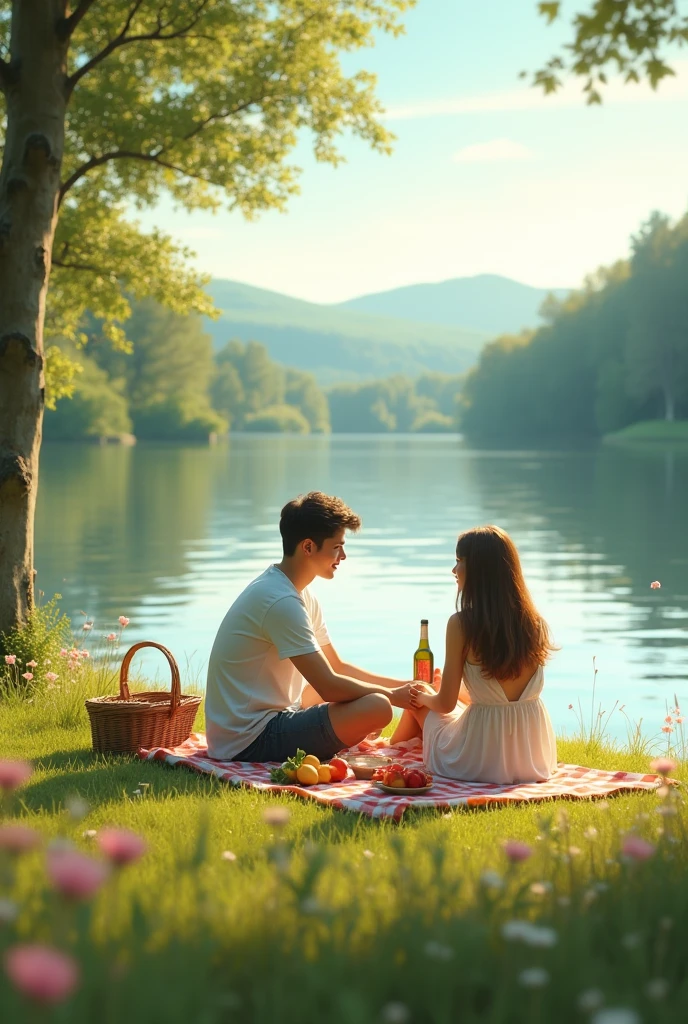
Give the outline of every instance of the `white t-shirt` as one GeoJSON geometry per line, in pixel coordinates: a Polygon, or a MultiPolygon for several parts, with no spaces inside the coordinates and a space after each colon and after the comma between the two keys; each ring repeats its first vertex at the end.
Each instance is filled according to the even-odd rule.
{"type": "Polygon", "coordinates": [[[307,587],[301,594],[280,569],[272,564],[240,594],[228,611],[218,631],[209,660],[205,708],[208,746],[210,757],[226,760],[233,758],[255,740],[278,712],[299,706],[306,681],[289,659],[294,656],[313,653],[330,643],[319,602],[307,587]]]}

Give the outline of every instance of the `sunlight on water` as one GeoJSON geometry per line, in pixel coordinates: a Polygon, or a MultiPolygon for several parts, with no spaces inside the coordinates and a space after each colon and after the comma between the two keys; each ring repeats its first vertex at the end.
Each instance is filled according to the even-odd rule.
{"type": "MultiPolygon", "coordinates": [[[[599,667],[598,687],[605,709],[619,699],[633,719],[643,718],[650,733],[659,729],[666,701],[685,692],[688,673],[688,588],[685,525],[688,520],[688,454],[607,449],[581,452],[475,451],[452,436],[234,436],[228,444],[212,448],[138,447],[133,449],[51,445],[44,447],[36,540],[40,587],[47,596],[61,592],[64,606],[79,627],[82,612],[95,620],[94,640],[112,630],[120,613],[131,617],[126,640],[155,639],[169,646],[192,677],[202,679],[214,634],[229,604],[245,585],[281,554],[277,524],[282,503],[300,492],[316,488],[342,496],[363,518],[364,529],[347,543],[349,558],[333,582],[316,581],[334,644],[346,658],[371,669],[404,678],[409,674],[421,617],[429,617],[431,645],[441,665],[446,621],[456,597],[451,571],[457,532],[479,523],[494,522],[512,534],[520,550],[528,583],[561,648],[548,669],[545,696],[557,729],[574,728],[568,705],[579,699],[589,711],[593,654],[599,667]],[[653,579],[662,581],[662,590],[649,590],[653,579]]],[[[613,731],[623,737],[625,720],[617,714],[613,731]]],[[[155,655],[144,662],[148,671],[159,671],[155,655]]]]}

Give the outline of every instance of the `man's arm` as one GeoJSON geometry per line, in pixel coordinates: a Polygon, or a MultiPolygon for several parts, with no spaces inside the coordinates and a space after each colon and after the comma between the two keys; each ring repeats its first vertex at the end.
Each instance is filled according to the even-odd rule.
{"type": "Polygon", "coordinates": [[[405,681],[389,677],[380,676],[348,663],[344,663],[331,643],[322,647],[322,651],[334,672],[352,679],[391,689],[405,685],[405,681]]]}
{"type": "Polygon", "coordinates": [[[290,659],[296,668],[324,701],[343,702],[351,701],[371,693],[380,693],[388,697],[393,705],[402,708],[410,708],[410,682],[404,683],[394,680],[382,680],[382,677],[370,677],[382,681],[373,682],[357,679],[334,670],[329,660],[321,650],[313,653],[295,656],[290,659]]]}

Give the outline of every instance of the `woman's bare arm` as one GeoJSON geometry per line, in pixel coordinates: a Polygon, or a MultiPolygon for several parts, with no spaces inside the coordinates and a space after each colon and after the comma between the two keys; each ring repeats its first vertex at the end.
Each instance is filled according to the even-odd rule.
{"type": "Polygon", "coordinates": [[[455,708],[460,694],[465,659],[464,640],[459,614],[455,613],[447,622],[445,663],[439,693],[428,692],[426,687],[412,687],[412,704],[416,707],[424,707],[441,714],[447,714],[455,708]]]}

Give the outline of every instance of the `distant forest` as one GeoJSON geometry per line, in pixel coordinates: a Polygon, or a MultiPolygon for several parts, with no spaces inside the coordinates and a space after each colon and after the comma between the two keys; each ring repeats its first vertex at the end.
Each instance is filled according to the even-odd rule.
{"type": "Polygon", "coordinates": [[[599,270],[587,280],[583,289],[562,300],[548,299],[542,311],[548,323],[534,332],[498,338],[483,349],[477,366],[468,373],[461,389],[461,429],[470,436],[486,438],[597,437],[645,420],[688,418],[688,214],[673,227],[667,217],[655,212],[632,240],[631,258],[599,270]]]}
{"type": "Polygon", "coordinates": [[[458,398],[463,376],[428,373],[414,379],[398,375],[376,381],[340,385],[324,391],[309,372],[285,367],[272,360],[262,343],[231,341],[215,354],[198,318],[181,318],[151,302],[139,303],[127,327],[132,351],[116,351],[102,339],[93,325],[84,348],[74,355],[83,366],[73,398],[60,400],[55,410],[46,410],[45,435],[47,440],[78,440],[133,435],[140,440],[200,441],[230,431],[292,432],[297,433],[420,431],[456,431],[458,398]]]}
{"type": "Polygon", "coordinates": [[[484,346],[476,366],[464,374],[430,372],[414,377],[399,375],[324,388],[311,373],[277,364],[260,341],[230,341],[217,352],[198,318],[182,318],[150,301],[139,303],[126,327],[132,351],[118,351],[101,338],[97,323],[87,325],[85,346],[73,355],[82,365],[73,398],[61,400],[45,417],[45,439],[75,440],[133,435],[142,440],[200,441],[231,431],[351,433],[462,431],[473,438],[491,440],[597,437],[643,420],[688,418],[688,215],[675,225],[656,212],[633,239],[631,257],[594,273],[580,290],[563,299],[550,296],[543,307],[544,327],[515,336],[503,336],[484,346]]]}

